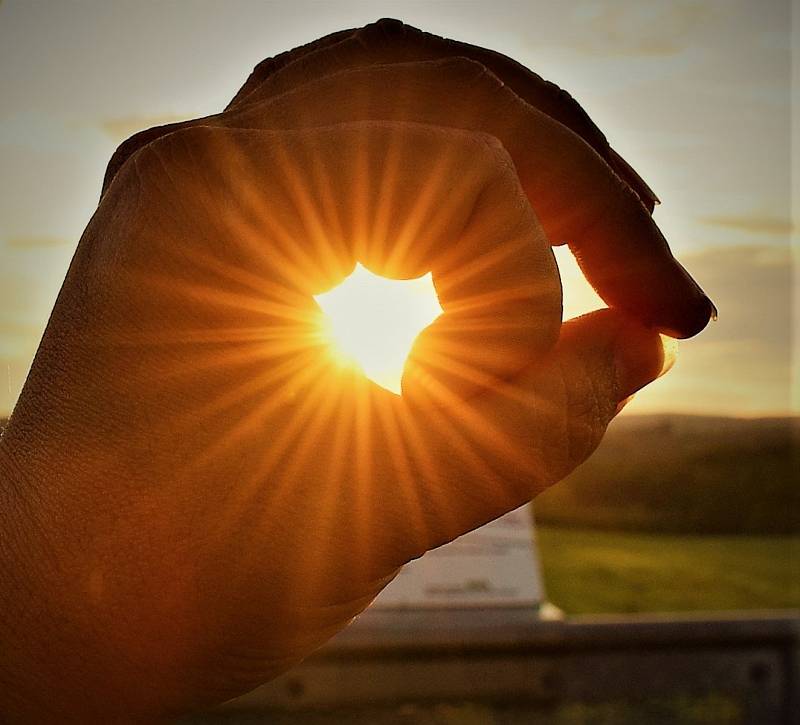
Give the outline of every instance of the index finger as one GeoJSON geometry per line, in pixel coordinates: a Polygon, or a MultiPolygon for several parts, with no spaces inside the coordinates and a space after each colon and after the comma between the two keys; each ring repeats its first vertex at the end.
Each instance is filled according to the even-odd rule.
{"type": "Polygon", "coordinates": [[[510,153],[525,190],[549,238],[555,243],[568,242],[588,279],[608,304],[663,332],[679,337],[692,336],[706,325],[714,307],[673,255],[640,199],[589,143],[558,121],[525,101],[480,63],[463,58],[359,67],[358,63],[414,54],[447,41],[413,31],[409,52],[392,39],[387,49],[371,47],[363,38],[356,43],[351,37],[315,49],[284,65],[253,88],[236,107],[212,120],[214,124],[254,128],[297,128],[368,119],[415,121],[487,132],[499,138],[510,153]],[[350,69],[333,73],[332,69],[356,65],[350,69]],[[275,95],[287,85],[291,90],[275,95]],[[346,50],[341,47],[353,40],[346,50]]]}
{"type": "Polygon", "coordinates": [[[269,98],[293,88],[297,85],[344,69],[391,63],[462,57],[479,62],[490,70],[526,102],[567,127],[586,141],[634,191],[651,213],[659,199],[630,165],[611,148],[605,136],[575,99],[557,85],[544,79],[520,63],[496,51],[427,33],[394,19],[385,18],[360,28],[334,33],[288,52],[259,63],[226,109],[231,110],[269,98]]]}
{"type": "MultiPolygon", "coordinates": [[[[567,241],[587,279],[609,305],[625,310],[638,320],[674,337],[690,337],[704,328],[715,311],[712,303],[680,263],[675,260],[663,235],[641,207],[651,213],[657,198],[644,181],[609,145],[607,139],[571,95],[504,55],[487,49],[425,33],[395,20],[385,19],[354,31],[329,36],[299,49],[278,69],[269,60],[257,67],[230,107],[241,109],[342,70],[444,58],[466,58],[481,63],[524,103],[517,106],[506,97],[503,108],[508,120],[505,130],[490,122],[498,116],[496,108],[486,112],[486,118],[473,120],[468,127],[495,134],[506,144],[519,169],[522,180],[550,238],[556,244],[567,241]],[[542,173],[527,173],[542,160],[528,145],[536,125],[544,124],[543,115],[558,123],[547,126],[559,151],[567,149],[559,179],[551,178],[544,185],[561,189],[562,194],[543,194],[542,184],[533,180],[542,173]],[[555,126],[561,125],[579,137],[604,163],[600,163],[555,126]],[[560,196],[553,214],[541,206],[560,196]],[[510,131],[527,123],[532,133],[510,131]],[[573,163],[567,157],[581,156],[573,163]],[[578,180],[576,169],[586,182],[578,180]]],[[[454,103],[450,94],[446,111],[440,119],[423,120],[465,127],[457,110],[464,88],[453,88],[458,96],[454,103]]],[[[407,100],[410,95],[397,93],[407,100]]]]}

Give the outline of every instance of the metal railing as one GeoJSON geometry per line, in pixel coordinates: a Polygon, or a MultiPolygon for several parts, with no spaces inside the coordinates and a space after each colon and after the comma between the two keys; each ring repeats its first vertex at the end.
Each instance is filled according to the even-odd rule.
{"type": "MultiPolygon", "coordinates": [[[[664,715],[657,722],[737,722],[756,725],[793,725],[800,722],[800,612],[757,613],[684,616],[577,617],[556,621],[534,620],[530,610],[499,609],[388,611],[371,610],[293,671],[205,716],[192,717],[185,722],[415,722],[413,705],[470,702],[486,708],[500,707],[507,714],[501,722],[551,722],[547,715],[566,703],[622,703],[620,713],[650,699],[679,698],[687,702],[711,697],[727,705],[717,721],[706,706],[706,719],[694,720],[664,715]],[[381,719],[381,713],[404,711],[408,719],[381,719]],[[368,719],[357,719],[367,708],[371,714],[368,719]]],[[[646,722],[646,716],[620,716],[622,722],[646,722]]]]}

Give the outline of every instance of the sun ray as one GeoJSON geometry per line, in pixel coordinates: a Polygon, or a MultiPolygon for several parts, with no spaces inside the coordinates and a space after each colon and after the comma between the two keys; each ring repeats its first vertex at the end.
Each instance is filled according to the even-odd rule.
{"type": "MultiPolygon", "coordinates": [[[[487,428],[485,419],[473,413],[462,416],[464,404],[446,388],[442,387],[433,393],[431,403],[425,406],[427,418],[424,442],[438,461],[459,460],[464,468],[470,471],[470,480],[481,484],[467,487],[457,485],[457,481],[450,480],[448,486],[432,486],[424,479],[420,482],[426,499],[436,513],[438,539],[428,545],[438,546],[460,534],[465,522],[477,512],[482,512],[483,517],[474,521],[476,527],[525,501],[519,499],[519,491],[511,487],[511,483],[501,476],[482,452],[504,439],[494,428],[487,428]],[[454,421],[453,412],[459,414],[458,423],[454,421]]],[[[499,451],[492,451],[492,456],[512,456],[511,460],[515,460],[516,448],[511,446],[499,451]]]]}
{"type": "Polygon", "coordinates": [[[369,245],[374,248],[376,239],[380,249],[373,252],[367,260],[362,257],[362,261],[379,265],[381,273],[389,275],[398,271],[400,266],[389,263],[383,266],[387,261],[387,249],[396,250],[397,242],[392,227],[396,220],[395,208],[400,184],[399,180],[402,162],[402,140],[399,134],[392,134],[388,140],[379,181],[380,185],[380,190],[374,201],[375,206],[369,238],[373,244],[369,245]],[[390,240],[395,241],[394,245],[390,244],[390,240]]]}
{"type": "MultiPolygon", "coordinates": [[[[254,506],[272,517],[274,525],[280,526],[283,519],[281,512],[283,506],[291,503],[299,485],[306,482],[297,473],[296,464],[302,462],[302,455],[308,455],[308,447],[318,443],[320,434],[337,410],[338,395],[336,389],[330,386],[330,381],[318,376],[307,389],[306,396],[301,404],[288,410],[288,416],[279,434],[271,440],[265,440],[261,457],[245,470],[245,474],[237,484],[234,495],[229,499],[224,511],[220,512],[221,526],[233,525],[247,509],[252,510],[254,506]],[[280,470],[285,461],[289,461],[288,469],[280,470]]],[[[262,413],[268,415],[271,411],[262,408],[262,413]]]]}
{"type": "MultiPolygon", "coordinates": [[[[259,422],[266,420],[268,416],[281,407],[290,407],[291,391],[270,387],[270,394],[266,396],[234,425],[230,426],[214,445],[208,447],[193,463],[193,468],[200,468],[210,463],[238,442],[255,431],[259,422]]],[[[282,430],[281,436],[272,442],[270,450],[277,457],[283,454],[281,441],[287,438],[290,431],[296,430],[300,423],[294,424],[297,417],[307,414],[308,406],[291,410],[292,419],[282,430]]],[[[310,400],[314,401],[313,388],[309,389],[307,384],[319,378],[320,370],[310,366],[296,373],[293,379],[295,385],[302,388],[310,400]]],[[[242,389],[231,395],[235,399],[228,404],[233,405],[236,397],[243,399],[242,389]]],[[[192,416],[195,421],[198,419],[192,416]]]]}
{"type": "Polygon", "coordinates": [[[420,476],[425,475],[425,469],[430,470],[433,465],[422,456],[412,456],[409,449],[413,444],[403,429],[401,419],[404,413],[397,405],[383,405],[379,404],[375,406],[376,412],[376,424],[381,434],[380,438],[385,441],[385,448],[393,464],[392,471],[397,480],[386,494],[401,502],[394,510],[402,509],[401,520],[409,522],[403,532],[404,538],[412,540],[411,544],[412,556],[426,550],[428,541],[432,538],[426,520],[424,503],[420,495],[420,476]]]}
{"type": "Polygon", "coordinates": [[[306,168],[312,165],[313,147],[304,151],[309,156],[302,169],[298,169],[294,159],[290,158],[286,150],[279,146],[277,150],[280,172],[279,176],[286,198],[294,207],[294,218],[301,220],[301,237],[295,240],[295,250],[307,281],[311,280],[315,287],[330,284],[330,278],[336,282],[352,265],[353,254],[333,234],[333,227],[330,223],[310,184],[306,168]]]}
{"type": "Polygon", "coordinates": [[[386,267],[396,273],[407,270],[414,275],[418,275],[421,267],[430,269],[433,253],[432,244],[443,239],[456,239],[458,232],[453,223],[454,209],[458,208],[460,201],[456,195],[460,192],[446,193],[452,188],[448,180],[452,178],[454,165],[456,161],[451,155],[443,154],[433,162],[426,176],[421,180],[411,208],[393,240],[386,267]]]}
{"type": "MultiPolygon", "coordinates": [[[[303,572],[295,596],[309,600],[335,565],[329,558],[338,540],[347,542],[351,556],[342,557],[354,576],[373,571],[389,542],[399,558],[414,556],[461,533],[467,512],[499,510],[520,494],[493,466],[495,456],[533,466],[500,421],[493,427],[475,402],[464,399],[434,379],[420,391],[425,419],[399,394],[404,362],[418,334],[446,309],[452,335],[418,351],[423,365],[485,388],[498,381],[468,362],[481,332],[510,330],[520,322],[481,312],[537,295],[535,286],[519,282],[492,289],[481,282],[528,242],[520,236],[494,240],[473,257],[463,252],[477,236],[473,214],[482,183],[453,145],[442,143],[442,154],[426,160],[409,194],[403,130],[385,137],[367,130],[347,156],[346,184],[335,184],[336,173],[310,142],[305,150],[299,136],[269,151],[269,175],[234,142],[217,170],[199,162],[193,197],[207,201],[208,224],[197,232],[194,249],[176,231],[170,234],[170,273],[143,280],[164,299],[181,298],[189,312],[148,329],[131,331],[126,343],[170,346],[156,384],[163,390],[188,390],[193,377],[213,381],[202,404],[188,404],[175,424],[181,431],[203,430],[221,418],[225,424],[201,455],[176,472],[179,476],[213,468],[217,462],[242,458],[240,480],[219,480],[231,490],[219,518],[221,527],[234,526],[245,511],[264,511],[264,528],[285,526],[281,512],[305,496],[314,537],[298,560],[303,572]],[[357,295],[344,306],[339,324],[329,303],[352,282],[362,294],[377,279],[380,285],[418,285],[430,293],[426,313],[416,317],[408,303],[395,301],[396,318],[378,303],[357,295]],[[394,383],[388,383],[368,355],[393,356],[394,383]],[[452,480],[450,460],[469,470],[469,486],[452,480]],[[355,368],[330,352],[333,331],[355,368]],[[318,306],[339,327],[326,331],[318,306]],[[372,328],[359,327],[364,316],[372,316],[372,328]],[[380,279],[369,268],[393,279],[380,279]]],[[[521,396],[518,404],[534,407],[533,396],[521,396]]],[[[482,359],[491,360],[495,352],[488,344],[482,359]]]]}
{"type": "Polygon", "coordinates": [[[448,457],[432,446],[415,418],[407,407],[397,410],[396,419],[410,459],[417,474],[412,483],[413,498],[418,502],[419,519],[424,522],[433,522],[432,524],[422,523],[416,537],[422,537],[423,547],[417,551],[424,551],[440,543],[433,532],[438,531],[454,531],[458,526],[458,518],[448,493],[448,482],[440,462],[448,457]]]}

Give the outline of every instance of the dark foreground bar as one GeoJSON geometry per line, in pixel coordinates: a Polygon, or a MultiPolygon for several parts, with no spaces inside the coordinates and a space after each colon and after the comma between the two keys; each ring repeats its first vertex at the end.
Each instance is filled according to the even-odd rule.
{"type": "Polygon", "coordinates": [[[606,703],[603,721],[624,722],[644,722],[658,712],[658,722],[737,722],[762,725],[800,724],[800,612],[725,614],[709,617],[584,617],[555,621],[535,621],[530,610],[498,610],[370,611],[303,664],[273,682],[206,715],[192,717],[185,722],[343,723],[488,722],[517,723],[551,722],[565,705],[584,707],[591,722],[591,708],[606,703]],[[449,718],[438,718],[449,702],[449,718]],[[495,709],[503,714],[499,720],[489,716],[495,709]]]}

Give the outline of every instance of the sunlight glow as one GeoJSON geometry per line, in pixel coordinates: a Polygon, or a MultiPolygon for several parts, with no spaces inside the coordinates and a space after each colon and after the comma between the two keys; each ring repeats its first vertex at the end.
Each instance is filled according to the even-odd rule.
{"type": "Polygon", "coordinates": [[[404,364],[414,341],[421,331],[435,320],[442,312],[430,273],[418,278],[409,280],[394,280],[378,276],[357,263],[354,272],[339,285],[327,292],[314,296],[324,313],[323,334],[339,364],[355,366],[375,383],[397,394],[401,394],[401,380],[404,364]]]}

